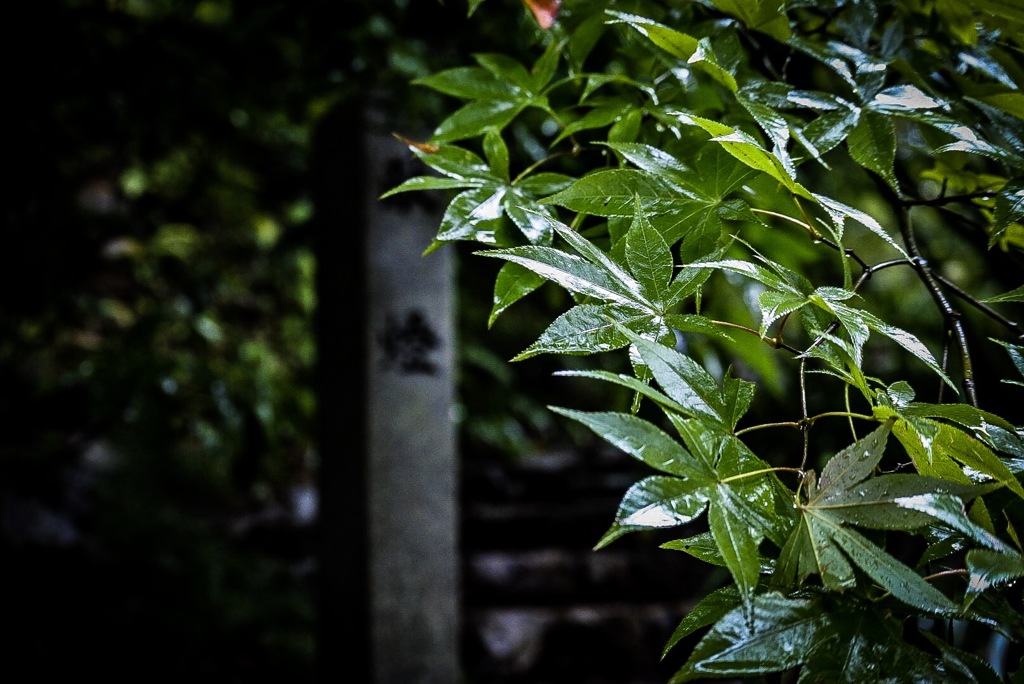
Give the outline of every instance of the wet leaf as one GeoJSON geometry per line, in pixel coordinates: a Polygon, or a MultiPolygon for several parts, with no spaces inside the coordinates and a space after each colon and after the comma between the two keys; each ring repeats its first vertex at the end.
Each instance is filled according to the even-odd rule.
{"type": "Polygon", "coordinates": [[[542,354],[595,354],[616,350],[628,345],[630,340],[625,333],[628,327],[635,329],[642,335],[658,338],[666,329],[653,321],[650,314],[626,307],[604,305],[582,304],[574,307],[560,315],[546,328],[535,342],[514,357],[511,361],[521,361],[542,354]]]}
{"type": "MultiPolygon", "coordinates": [[[[1024,377],[1024,346],[997,340],[992,340],[1005,348],[1009,356],[1011,361],[1018,372],[1024,377]]],[[[1015,382],[1007,380],[1003,382],[1013,382],[1013,384],[1023,384],[1018,381],[1015,382]]]]}
{"type": "Polygon", "coordinates": [[[600,550],[627,533],[678,526],[691,522],[702,514],[707,506],[708,500],[706,488],[697,482],[662,476],[650,476],[631,486],[622,499],[613,524],[602,536],[594,548],[600,550]]]}
{"type": "Polygon", "coordinates": [[[608,23],[623,23],[629,25],[660,48],[679,59],[688,60],[698,47],[698,39],[670,28],[653,20],[640,16],[612,10],[607,10],[607,15],[613,18],[608,23]]]}
{"type": "Polygon", "coordinates": [[[543,200],[546,203],[556,204],[574,211],[600,216],[618,216],[633,217],[635,212],[635,198],[640,197],[645,213],[658,213],[670,210],[688,197],[679,188],[655,175],[632,169],[599,170],[581,178],[569,187],[543,200]]]}
{"type": "Polygon", "coordinates": [[[628,104],[618,100],[614,100],[606,102],[593,103],[587,112],[575,120],[569,121],[551,143],[556,144],[567,138],[580,132],[609,126],[625,115],[630,108],[628,104]]]}
{"type": "Polygon", "coordinates": [[[759,334],[763,336],[767,333],[768,328],[778,320],[786,315],[798,310],[808,303],[809,299],[805,295],[788,292],[780,292],[776,290],[766,290],[760,294],[758,298],[761,320],[759,334]]]}
{"type": "Polygon", "coordinates": [[[525,296],[537,289],[547,281],[541,276],[518,264],[511,262],[507,262],[501,266],[495,280],[492,308],[488,321],[488,327],[492,326],[499,316],[510,306],[525,296]]]}
{"type": "Polygon", "coordinates": [[[926,581],[914,571],[885,552],[858,533],[847,527],[834,526],[832,537],[836,544],[873,580],[902,602],[926,612],[949,617],[957,616],[959,612],[955,604],[941,592],[926,581]]]}
{"type": "Polygon", "coordinates": [[[829,629],[829,617],[811,600],[787,598],[776,592],[753,597],[750,613],[742,608],[733,609],[718,621],[695,648],[686,664],[671,678],[670,684],[699,680],[709,677],[747,677],[782,671],[799,665],[806,661],[819,642],[819,633],[829,629]]]}
{"type": "Polygon", "coordinates": [[[829,215],[832,219],[837,231],[837,237],[841,240],[846,219],[850,218],[864,226],[891,247],[899,254],[906,257],[906,252],[893,236],[888,233],[876,219],[866,212],[857,209],[825,195],[815,194],[814,198],[818,203],[829,215]]]}
{"type": "Polygon", "coordinates": [[[846,490],[868,477],[878,465],[883,455],[892,424],[885,423],[867,436],[842,450],[829,460],[823,469],[818,481],[818,499],[825,498],[836,492],[846,490]]]}
{"type": "Polygon", "coordinates": [[[502,180],[507,182],[509,179],[509,152],[499,130],[495,129],[488,129],[485,133],[483,139],[483,147],[486,159],[493,174],[502,180]]]}
{"type": "Polygon", "coordinates": [[[441,190],[470,188],[479,186],[481,182],[473,180],[462,180],[451,178],[445,178],[433,176],[418,176],[406,180],[382,194],[379,199],[384,199],[403,192],[429,190],[441,190]]]}
{"type": "Polygon", "coordinates": [[[719,485],[718,490],[717,504],[708,508],[708,522],[712,535],[726,566],[729,570],[745,604],[749,602],[760,577],[760,560],[758,550],[760,539],[751,528],[746,519],[743,509],[735,505],[736,499],[731,496],[731,490],[723,485],[719,485]]]}
{"type": "Polygon", "coordinates": [[[1000,552],[983,549],[975,549],[968,552],[966,558],[968,568],[970,572],[970,578],[968,586],[968,593],[979,593],[1024,577],[1024,556],[1010,551],[1000,552]]]}
{"type": "Polygon", "coordinates": [[[786,164],[774,154],[766,150],[755,140],[746,133],[715,121],[684,113],[678,113],[679,123],[699,126],[712,135],[711,141],[719,144],[730,154],[740,161],[752,168],[767,174],[778,181],[792,193],[809,199],[813,198],[808,190],[794,180],[786,164]]]}
{"type": "Polygon", "coordinates": [[[915,357],[926,365],[935,373],[952,389],[958,391],[956,386],[939,365],[929,349],[915,336],[899,328],[890,325],[882,321],[872,314],[863,311],[859,313],[868,327],[873,331],[878,332],[892,340],[908,351],[915,357]]]}
{"type": "Polygon", "coordinates": [[[647,297],[654,302],[666,302],[669,285],[673,275],[673,259],[668,245],[658,231],[653,228],[645,216],[637,198],[636,203],[636,212],[632,225],[626,235],[625,255],[631,271],[640,283],[647,297]]]}
{"type": "Polygon", "coordinates": [[[763,103],[749,99],[741,92],[737,97],[740,103],[759,125],[771,141],[773,146],[772,152],[783,165],[791,176],[795,176],[795,169],[788,152],[788,145],[791,139],[789,122],[775,109],[763,103]]]}
{"type": "Polygon", "coordinates": [[[434,142],[417,142],[395,134],[395,137],[407,145],[414,154],[423,162],[432,168],[453,179],[479,182],[485,179],[496,181],[501,180],[496,176],[492,175],[490,167],[476,154],[459,146],[442,144],[434,142]]]}
{"type": "Polygon", "coordinates": [[[738,88],[734,75],[722,67],[714,53],[710,39],[705,37],[700,39],[695,50],[688,60],[688,64],[705,73],[732,92],[736,92],[738,88]]]}
{"type": "MultiPolygon", "coordinates": [[[[681,551],[697,559],[709,564],[725,568],[726,566],[725,560],[711,532],[707,531],[688,538],[669,541],[662,544],[660,548],[681,551]]],[[[759,559],[761,564],[760,571],[762,575],[770,575],[775,569],[775,559],[763,557],[759,559]]],[[[731,585],[727,588],[737,595],[735,585],[731,585]]]]}
{"type": "Polygon", "coordinates": [[[992,221],[992,229],[989,240],[990,246],[995,245],[1004,234],[1010,225],[1024,222],[1024,179],[1007,183],[997,194],[995,204],[992,221]]]}
{"type": "Polygon", "coordinates": [[[802,278],[778,264],[770,261],[767,267],[754,262],[736,259],[722,260],[701,261],[687,265],[692,268],[705,268],[722,269],[741,274],[759,282],[772,290],[784,295],[806,298],[808,293],[804,292],[804,287],[808,284],[802,278]]]}
{"type": "Polygon", "coordinates": [[[575,179],[570,176],[559,173],[542,172],[530,175],[515,181],[513,187],[532,197],[538,198],[561,191],[573,183],[575,179]]]}
{"type": "Polygon", "coordinates": [[[863,167],[879,175],[890,187],[899,192],[899,186],[894,173],[894,163],[896,147],[895,127],[889,118],[871,111],[865,111],[856,125],[848,136],[848,148],[853,159],[863,167]]]}
{"type": "MultiPolygon", "coordinates": [[[[741,604],[739,595],[734,586],[727,586],[715,590],[702,597],[698,603],[691,609],[675,629],[663,650],[663,656],[667,654],[677,643],[697,630],[715,623],[741,604]]],[[[677,548],[673,546],[663,545],[664,548],[677,548]]],[[[680,540],[681,544],[687,540],[680,540]]]]}
{"type": "Polygon", "coordinates": [[[1012,290],[986,298],[982,300],[986,303],[1017,302],[1024,302],[1024,286],[1020,286],[1012,290]]]}
{"type": "Polygon", "coordinates": [[[414,80],[412,84],[423,86],[451,96],[467,100],[501,101],[515,99],[516,90],[506,82],[484,68],[478,67],[457,67],[414,80]]]}
{"type": "Polygon", "coordinates": [[[838,684],[859,684],[876,681],[896,683],[943,682],[969,684],[949,677],[927,654],[903,641],[904,628],[899,620],[884,616],[873,607],[850,601],[826,609],[830,618],[829,629],[812,651],[800,673],[799,684],[818,684],[822,682],[834,682],[838,684]]]}
{"type": "MultiPolygon", "coordinates": [[[[852,529],[850,525],[910,530],[926,525],[929,519],[948,524],[994,544],[1000,543],[966,519],[961,501],[948,494],[934,481],[896,476],[871,477],[884,452],[893,421],[887,421],[869,435],[842,450],[828,461],[818,482],[809,484],[807,504],[800,504],[801,520],[784,548],[776,576],[781,583],[800,582],[812,573],[819,573],[825,586],[833,590],[843,590],[852,587],[855,579],[849,564],[855,565],[896,598],[918,609],[936,614],[953,615],[957,608],[948,598],[911,569],[852,529]]],[[[950,484],[946,491],[965,491],[950,484]]]]}
{"type": "Polygon", "coordinates": [[[475,137],[481,135],[491,128],[504,129],[526,106],[526,102],[506,101],[502,100],[494,101],[477,100],[468,103],[447,117],[434,131],[432,139],[439,142],[453,142],[475,137]]]}
{"type": "Polygon", "coordinates": [[[505,193],[505,188],[491,184],[463,192],[456,196],[448,206],[438,229],[437,239],[441,241],[465,240],[491,244],[496,242],[495,234],[501,223],[502,215],[502,199],[505,193]]]}
{"type": "Polygon", "coordinates": [[[638,143],[622,143],[610,142],[606,145],[643,172],[659,179],[669,181],[680,190],[692,196],[696,196],[702,189],[702,184],[694,184],[695,176],[694,170],[686,166],[674,156],[660,149],[648,144],[638,143]]]}
{"type": "Polygon", "coordinates": [[[928,632],[922,632],[923,636],[942,654],[942,664],[950,681],[960,681],[966,684],[1001,684],[1002,680],[992,668],[990,663],[974,654],[954,647],[942,639],[928,632]]]}
{"type": "Polygon", "coordinates": [[[613,303],[637,306],[648,306],[646,302],[639,297],[640,285],[630,277],[627,283],[616,278],[606,270],[579,256],[567,253],[553,247],[537,246],[524,246],[511,248],[483,251],[480,255],[507,260],[516,263],[559,285],[572,292],[590,296],[613,303]]]}
{"type": "Polygon", "coordinates": [[[629,389],[638,394],[651,400],[668,411],[689,415],[689,410],[685,407],[647,383],[640,380],[632,375],[619,374],[597,370],[587,370],[571,371],[557,371],[554,375],[569,377],[583,377],[603,380],[629,389]]]}
{"type": "Polygon", "coordinates": [[[976,473],[981,473],[981,479],[993,481],[1008,488],[1020,497],[1024,498],[1024,489],[1006,464],[993,452],[979,440],[960,430],[943,425],[938,432],[942,447],[947,449],[950,457],[962,464],[965,468],[976,473]]]}
{"type": "Polygon", "coordinates": [[[904,85],[892,86],[877,93],[869,105],[872,110],[879,112],[901,113],[912,110],[933,109],[944,109],[948,107],[947,103],[930,96],[914,85],[904,85]]]}
{"type": "Polygon", "coordinates": [[[719,9],[735,16],[750,28],[771,36],[781,42],[786,42],[791,35],[790,25],[785,13],[785,3],[780,0],[713,0],[714,5],[719,9]]]}
{"type": "Polygon", "coordinates": [[[584,424],[605,441],[653,468],[668,474],[692,480],[703,485],[711,484],[714,480],[713,473],[704,462],[694,457],[678,442],[652,423],[642,418],[630,414],[614,412],[587,412],[552,406],[554,412],[584,424]]]}
{"type": "Polygon", "coordinates": [[[691,358],[665,346],[643,339],[637,338],[633,340],[646,365],[650,368],[658,382],[667,395],[686,408],[688,413],[725,424],[723,405],[720,388],[712,376],[699,364],[691,358]]]}

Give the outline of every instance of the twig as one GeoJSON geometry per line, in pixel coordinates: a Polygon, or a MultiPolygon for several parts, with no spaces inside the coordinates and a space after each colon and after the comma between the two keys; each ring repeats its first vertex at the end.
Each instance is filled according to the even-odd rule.
{"type": "Polygon", "coordinates": [[[980,191],[978,192],[968,193],[957,195],[951,195],[947,196],[943,194],[931,199],[904,199],[900,202],[905,206],[942,206],[948,204],[964,202],[969,202],[975,199],[986,199],[995,196],[997,193],[993,191],[980,191]]]}
{"type": "Polygon", "coordinates": [[[802,421],[803,425],[802,429],[803,437],[803,451],[801,465],[801,469],[805,468],[808,460],[809,452],[809,429],[811,425],[808,421],[808,414],[806,384],[805,378],[806,372],[806,356],[800,359],[799,374],[801,398],[802,421]]]}
{"type": "Polygon", "coordinates": [[[763,341],[771,347],[784,349],[798,355],[801,353],[800,350],[793,347],[782,340],[780,334],[773,338],[761,335],[759,331],[753,329],[743,325],[719,320],[711,320],[710,322],[714,324],[739,330],[758,336],[763,341]]]}
{"type": "Polygon", "coordinates": [[[940,286],[931,267],[922,255],[910,222],[909,208],[904,205],[900,213],[899,228],[915,269],[945,320],[948,329],[954,338],[960,350],[963,376],[962,384],[969,403],[973,406],[978,407],[972,362],[960,313],[952,307],[940,286]]]}
{"type": "Polygon", "coordinates": [[[1007,318],[983,302],[982,302],[937,272],[931,274],[940,282],[965,302],[992,318],[1015,333],[1022,339],[1024,339],[1024,326],[1007,318]]]}
{"type": "Polygon", "coordinates": [[[877,421],[875,416],[847,411],[830,411],[803,418],[798,421],[786,421],[767,423],[750,426],[737,431],[733,434],[737,436],[762,429],[781,427],[786,427],[805,430],[822,418],[831,417],[845,417],[852,423],[853,418],[871,421],[877,421]]]}

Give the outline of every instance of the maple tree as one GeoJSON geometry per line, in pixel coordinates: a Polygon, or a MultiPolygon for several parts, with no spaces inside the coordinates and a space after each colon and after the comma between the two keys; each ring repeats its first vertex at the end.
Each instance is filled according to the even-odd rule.
{"type": "MultiPolygon", "coordinates": [[[[634,532],[682,527],[688,535],[662,545],[726,569],[732,581],[703,597],[667,640],[666,652],[702,631],[674,682],[798,671],[798,682],[1001,681],[1021,665],[1005,654],[1024,637],[1018,581],[1024,574],[1021,538],[1024,456],[1019,395],[1024,365],[1020,316],[1024,205],[1023,10],[1000,0],[954,3],[901,0],[802,2],[720,0],[647,2],[525,0],[534,22],[532,64],[498,53],[474,53],[474,64],[440,71],[416,82],[460,102],[424,142],[407,141],[411,152],[436,173],[414,177],[384,194],[430,190],[450,193],[431,251],[456,240],[481,243],[480,255],[503,262],[494,285],[491,323],[547,283],[571,293],[572,303],[517,357],[626,353],[630,372],[575,368],[558,374],[597,381],[632,394],[629,411],[554,410],[657,471],[630,487],[596,549],[634,532]],[[796,448],[771,448],[759,435],[788,428],[800,436],[796,448]],[[982,296],[974,269],[1000,285],[982,296]],[[970,268],[946,268],[970,250],[970,268]],[[775,404],[770,421],[758,403],[775,404]]],[[[506,11],[475,0],[468,13],[506,11]]]]}

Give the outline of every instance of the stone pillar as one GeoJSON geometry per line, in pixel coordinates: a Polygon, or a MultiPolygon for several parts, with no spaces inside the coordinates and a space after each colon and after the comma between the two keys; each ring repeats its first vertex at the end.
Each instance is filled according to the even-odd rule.
{"type": "MultiPolygon", "coordinates": [[[[455,353],[453,279],[453,256],[447,248],[422,256],[436,234],[442,208],[437,197],[418,192],[377,201],[376,197],[409,176],[427,172],[389,130],[371,118],[366,136],[370,191],[366,240],[367,298],[366,320],[368,453],[369,567],[374,683],[379,684],[456,684],[461,680],[458,644],[460,605],[457,536],[457,470],[455,426],[453,422],[455,353]]],[[[339,231],[360,230],[361,226],[337,226],[339,231]]]]}

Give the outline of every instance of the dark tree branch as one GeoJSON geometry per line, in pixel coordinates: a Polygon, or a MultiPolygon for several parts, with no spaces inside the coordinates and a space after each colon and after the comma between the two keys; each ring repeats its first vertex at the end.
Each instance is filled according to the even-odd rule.
{"type": "Polygon", "coordinates": [[[973,367],[960,312],[954,309],[940,286],[930,265],[922,255],[910,222],[909,207],[904,205],[899,215],[899,228],[914,267],[943,317],[949,332],[955,339],[960,350],[963,376],[962,384],[969,403],[974,406],[978,406],[973,371],[973,367]]]}
{"type": "Polygon", "coordinates": [[[979,300],[965,291],[957,285],[937,272],[933,272],[933,276],[941,283],[968,304],[984,313],[1017,334],[1019,339],[1024,339],[1024,326],[1017,322],[1010,320],[983,302],[979,300]]]}
{"type": "Polygon", "coordinates": [[[907,207],[918,206],[942,206],[957,203],[968,203],[975,199],[985,199],[993,197],[996,193],[991,191],[980,191],[978,192],[947,196],[943,194],[931,199],[903,199],[902,204],[907,207]]]}

